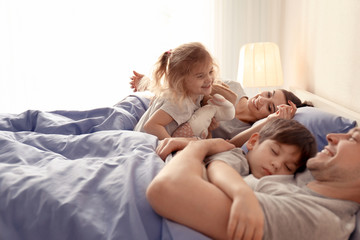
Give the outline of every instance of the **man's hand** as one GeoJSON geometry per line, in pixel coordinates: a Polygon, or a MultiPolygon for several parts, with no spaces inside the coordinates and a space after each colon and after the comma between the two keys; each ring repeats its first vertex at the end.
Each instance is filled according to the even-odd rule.
{"type": "Polygon", "coordinates": [[[259,203],[256,197],[252,191],[249,191],[249,193],[243,192],[234,198],[232,204],[230,213],[230,217],[228,225],[228,239],[252,239],[261,240],[263,235],[264,215],[259,203]]]}
{"type": "Polygon", "coordinates": [[[156,153],[160,156],[162,160],[165,160],[167,156],[171,153],[175,151],[178,151],[184,149],[188,144],[191,141],[198,140],[195,138],[186,138],[178,137],[180,138],[175,137],[177,138],[166,138],[160,141],[156,149],[156,153]]]}

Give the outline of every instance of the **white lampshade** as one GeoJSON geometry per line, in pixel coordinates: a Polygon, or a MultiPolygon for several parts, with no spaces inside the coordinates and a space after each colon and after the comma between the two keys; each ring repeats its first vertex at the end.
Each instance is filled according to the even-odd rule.
{"type": "Polygon", "coordinates": [[[280,54],[278,46],[274,43],[268,42],[260,42],[258,43],[253,43],[247,44],[242,47],[240,51],[240,55],[238,73],[238,79],[242,84],[243,87],[272,87],[279,86],[283,85],[283,77],[281,63],[280,54]]]}

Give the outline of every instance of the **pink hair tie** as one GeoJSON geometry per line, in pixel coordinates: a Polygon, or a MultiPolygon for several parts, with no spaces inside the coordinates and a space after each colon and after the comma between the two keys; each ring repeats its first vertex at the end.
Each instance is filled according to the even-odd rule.
{"type": "Polygon", "coordinates": [[[166,53],[170,55],[172,53],[172,49],[171,49],[166,52],[166,53]]]}

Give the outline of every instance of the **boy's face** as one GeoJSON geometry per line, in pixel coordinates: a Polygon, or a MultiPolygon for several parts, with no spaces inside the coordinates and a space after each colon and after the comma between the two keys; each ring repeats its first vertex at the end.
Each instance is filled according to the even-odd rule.
{"type": "Polygon", "coordinates": [[[249,151],[246,156],[249,164],[251,173],[257,178],[270,175],[291,175],[295,173],[299,166],[300,157],[301,155],[300,150],[297,146],[280,143],[274,140],[267,139],[260,144],[259,141],[259,135],[254,133],[247,143],[247,147],[249,151]]]}

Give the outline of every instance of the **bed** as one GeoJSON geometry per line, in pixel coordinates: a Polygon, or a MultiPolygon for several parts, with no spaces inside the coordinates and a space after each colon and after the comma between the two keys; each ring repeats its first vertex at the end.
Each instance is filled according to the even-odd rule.
{"type": "MultiPolygon", "coordinates": [[[[18,114],[0,114],[0,239],[10,240],[41,239],[169,239],[210,239],[191,229],[162,218],[153,211],[145,197],[145,192],[148,185],[164,164],[154,151],[158,141],[153,135],[131,131],[147,107],[150,100],[141,93],[128,96],[112,107],[93,109],[85,111],[55,111],[47,112],[31,110],[18,114]]],[[[328,131],[337,132],[346,132],[360,121],[358,113],[343,116],[341,111],[333,113],[319,109],[304,108],[299,110],[295,118],[306,125],[316,136],[320,149],[326,142],[325,136],[328,131]]],[[[360,221],[358,213],[357,228],[351,236],[351,240],[360,239],[360,221]]]]}

